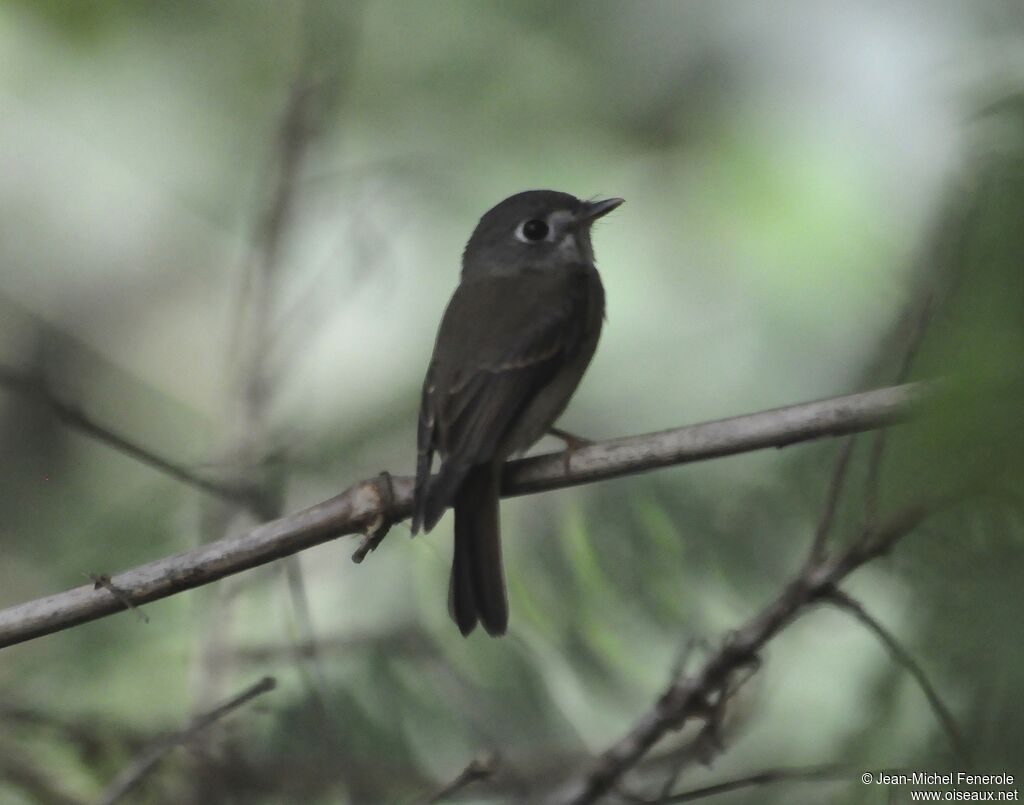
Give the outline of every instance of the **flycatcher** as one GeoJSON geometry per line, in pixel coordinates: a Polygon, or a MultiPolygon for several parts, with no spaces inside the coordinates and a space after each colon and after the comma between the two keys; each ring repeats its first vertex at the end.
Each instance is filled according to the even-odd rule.
{"type": "Polygon", "coordinates": [[[504,635],[509,619],[501,556],[498,506],[502,464],[512,454],[526,450],[552,427],[577,387],[596,349],[605,310],[604,291],[595,265],[590,232],[593,222],[621,205],[621,198],[585,202],[565,193],[539,189],[512,195],[487,212],[477,225],[463,253],[461,280],[444,313],[423,387],[418,427],[418,454],[412,531],[431,530],[449,505],[455,509],[454,550],[449,596],[449,612],[464,636],[480,622],[490,635],[504,635]],[[434,453],[442,458],[438,475],[430,477],[434,453]]]}

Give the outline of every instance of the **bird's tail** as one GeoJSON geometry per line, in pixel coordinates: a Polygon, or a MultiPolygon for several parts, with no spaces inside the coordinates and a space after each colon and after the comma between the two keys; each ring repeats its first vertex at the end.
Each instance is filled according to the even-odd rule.
{"type": "Polygon", "coordinates": [[[465,477],[454,498],[455,521],[453,562],[449,593],[449,611],[463,635],[468,635],[479,621],[490,635],[497,636],[505,633],[508,621],[508,608],[501,556],[499,516],[500,466],[480,465],[472,469],[465,477]]]}

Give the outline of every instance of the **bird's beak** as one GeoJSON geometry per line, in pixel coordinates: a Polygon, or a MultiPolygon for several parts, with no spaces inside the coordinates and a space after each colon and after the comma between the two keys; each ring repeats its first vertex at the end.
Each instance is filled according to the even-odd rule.
{"type": "Polygon", "coordinates": [[[577,223],[591,223],[601,217],[609,213],[624,203],[624,199],[620,198],[611,198],[596,201],[584,202],[581,211],[577,214],[576,219],[577,223]]]}

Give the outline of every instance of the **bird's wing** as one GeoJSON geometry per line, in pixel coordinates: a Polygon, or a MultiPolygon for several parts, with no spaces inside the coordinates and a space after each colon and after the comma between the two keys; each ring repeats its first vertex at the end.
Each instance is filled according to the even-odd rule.
{"type": "Polygon", "coordinates": [[[512,276],[492,276],[465,280],[456,291],[442,319],[432,362],[424,384],[419,423],[416,522],[431,526],[470,467],[492,460],[504,436],[533,397],[547,384],[583,341],[588,320],[586,274],[531,271],[512,276]],[[439,450],[444,457],[441,473],[430,493],[440,511],[423,512],[433,450],[439,450]]]}

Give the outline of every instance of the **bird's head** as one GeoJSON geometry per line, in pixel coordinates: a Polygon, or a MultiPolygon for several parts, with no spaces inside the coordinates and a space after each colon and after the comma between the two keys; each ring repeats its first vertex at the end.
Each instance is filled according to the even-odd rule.
{"type": "Polygon", "coordinates": [[[463,275],[513,273],[522,270],[594,262],[590,231],[592,223],[624,203],[620,197],[585,202],[567,193],[547,190],[533,190],[519,193],[504,200],[484,214],[468,242],[463,255],[463,275]]]}

